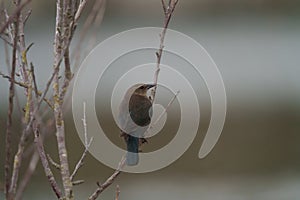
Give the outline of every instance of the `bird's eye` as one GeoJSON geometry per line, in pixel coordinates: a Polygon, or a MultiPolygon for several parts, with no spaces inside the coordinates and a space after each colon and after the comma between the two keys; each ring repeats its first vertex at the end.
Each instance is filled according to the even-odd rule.
{"type": "Polygon", "coordinates": [[[145,88],[144,84],[143,86],[140,86],[140,89],[145,89],[145,88]]]}

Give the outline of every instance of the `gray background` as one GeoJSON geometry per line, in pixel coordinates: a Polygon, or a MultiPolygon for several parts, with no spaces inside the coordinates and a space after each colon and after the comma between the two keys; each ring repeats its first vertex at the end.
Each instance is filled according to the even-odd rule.
{"type": "MultiPolygon", "coordinates": [[[[192,145],[182,157],[171,165],[161,170],[146,174],[122,174],[112,186],[103,193],[102,199],[113,199],[115,194],[115,185],[119,183],[121,190],[121,199],[213,199],[232,200],[236,199],[291,200],[299,198],[300,176],[299,148],[300,82],[299,76],[300,30],[300,2],[289,0],[266,1],[261,0],[225,1],[217,0],[211,1],[181,0],[178,5],[175,15],[170,24],[170,28],[180,31],[192,37],[205,47],[218,66],[224,80],[228,101],[228,110],[224,130],[219,141],[211,153],[204,160],[199,160],[197,155],[207,127],[209,117],[208,104],[205,99],[201,104],[205,111],[198,135],[192,145]]],[[[34,62],[39,84],[42,89],[52,68],[54,27],[55,3],[50,1],[32,1],[33,12],[26,29],[27,44],[35,42],[28,55],[29,60],[34,62]]],[[[123,0],[125,1],[109,0],[103,23],[97,31],[97,43],[112,35],[132,28],[148,26],[161,26],[163,18],[160,1],[123,0]]],[[[114,171],[99,162],[89,155],[84,166],[78,175],[78,179],[85,179],[85,184],[75,187],[77,199],[83,199],[96,188],[96,181],[102,182],[114,171]]],[[[25,193],[24,199],[54,199],[54,194],[50,189],[40,165],[25,193]]],[[[66,125],[68,149],[72,168],[81,154],[83,147],[75,131],[70,111],[68,111],[66,125]]],[[[5,129],[8,95],[8,82],[0,78],[0,89],[1,116],[0,121],[2,133],[5,129]]],[[[53,135],[46,140],[46,149],[57,161],[55,139],[53,135]]],[[[151,150],[151,144],[161,146],[171,138],[163,135],[152,140],[145,150],[151,150]]],[[[0,41],[0,70],[7,73],[7,68],[4,63],[4,42],[0,41]]],[[[118,131],[110,119],[103,119],[111,131],[118,131]]],[[[124,145],[116,133],[111,139],[120,145],[124,145]]],[[[20,130],[19,122],[14,120],[14,129],[18,135],[20,130]]],[[[0,170],[3,172],[3,153],[0,155],[0,170]]],[[[1,153],[3,150],[3,133],[0,137],[1,153]]],[[[207,91],[205,91],[202,98],[207,99],[207,91]]],[[[1,173],[0,182],[3,182],[3,173],[1,173]]],[[[3,191],[0,195],[2,199],[3,191]]]]}

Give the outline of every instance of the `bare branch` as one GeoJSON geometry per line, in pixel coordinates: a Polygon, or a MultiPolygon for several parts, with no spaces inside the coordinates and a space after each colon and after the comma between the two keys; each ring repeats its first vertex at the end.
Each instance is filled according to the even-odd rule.
{"type": "Polygon", "coordinates": [[[31,8],[27,13],[26,16],[25,16],[23,21],[24,25],[25,25],[30,16],[32,12],[31,8]]]}
{"type": "MultiPolygon", "coordinates": [[[[62,0],[57,0],[56,9],[56,21],[54,45],[54,79],[53,90],[54,108],[54,112],[56,132],[56,136],[58,147],[58,151],[60,163],[60,168],[61,168],[60,172],[62,180],[64,191],[65,197],[63,198],[69,199],[73,196],[72,187],[72,183],[70,177],[68,158],[66,147],[65,136],[65,131],[63,115],[62,109],[61,107],[62,103],[60,99],[59,72],[59,68],[61,60],[67,50],[69,45],[64,44],[63,36],[69,36],[65,33],[64,26],[64,9],[63,11],[64,6],[62,0]]],[[[69,39],[67,43],[70,43],[69,39]]]]}
{"type": "Polygon", "coordinates": [[[77,22],[79,19],[86,5],[87,1],[88,0],[81,0],[76,13],[75,12],[74,22],[73,20],[73,25],[70,27],[73,27],[76,22],[77,24],[77,22]]]}
{"type": "Polygon", "coordinates": [[[5,73],[0,72],[0,76],[1,76],[6,79],[7,79],[11,82],[12,82],[17,85],[24,88],[28,88],[28,84],[27,86],[26,83],[16,81],[15,79],[9,76],[4,74],[5,73]]]}
{"type": "Polygon", "coordinates": [[[22,161],[22,157],[24,152],[26,141],[26,139],[28,135],[24,132],[23,131],[18,145],[18,149],[16,154],[14,158],[13,172],[12,173],[11,179],[11,183],[9,191],[11,194],[12,195],[14,196],[16,192],[16,189],[19,176],[19,172],[21,165],[22,161]]]}
{"type": "Polygon", "coordinates": [[[35,126],[34,135],[35,137],[34,141],[36,145],[41,161],[42,165],[43,165],[44,171],[47,177],[52,189],[56,195],[59,200],[62,196],[62,193],[58,186],[58,185],[54,177],[48,162],[44,148],[43,143],[40,137],[38,124],[36,128],[35,126]]]}
{"type": "Polygon", "coordinates": [[[9,181],[10,166],[11,158],[11,147],[12,125],[12,119],[13,107],[14,103],[13,101],[15,93],[14,84],[17,60],[16,56],[17,50],[18,37],[19,31],[18,32],[19,20],[20,10],[14,15],[16,15],[15,28],[13,45],[12,62],[11,79],[13,80],[10,82],[9,91],[9,102],[8,117],[5,141],[5,186],[6,198],[8,199],[13,198],[16,191],[16,187],[18,176],[18,171],[19,173],[18,167],[17,165],[19,160],[15,160],[12,175],[11,181],[9,181]]]}
{"type": "Polygon", "coordinates": [[[24,177],[19,185],[19,187],[16,194],[16,200],[21,200],[22,198],[23,193],[29,182],[31,178],[31,177],[35,170],[39,160],[39,155],[37,151],[34,151],[33,155],[32,156],[27,169],[24,175],[24,177]]]}
{"type": "Polygon", "coordinates": [[[13,46],[13,45],[9,40],[9,39],[5,37],[1,34],[0,33],[0,38],[7,44],[11,46],[13,46]]]}
{"type": "Polygon", "coordinates": [[[119,175],[121,173],[121,169],[124,167],[126,158],[125,157],[124,155],[119,163],[118,167],[112,175],[102,184],[101,185],[98,181],[97,184],[98,187],[94,192],[88,199],[89,200],[93,200],[97,199],[100,194],[108,187],[110,186],[119,175]]]}
{"type": "Polygon", "coordinates": [[[72,181],[72,185],[74,186],[79,185],[84,183],[84,180],[75,180],[77,181],[72,181]]]}
{"type": "Polygon", "coordinates": [[[80,53],[82,44],[84,42],[84,38],[85,38],[88,32],[91,28],[92,24],[96,25],[94,26],[98,26],[101,24],[103,15],[104,15],[105,9],[106,0],[97,0],[99,1],[95,1],[95,2],[90,13],[85,21],[80,34],[79,41],[76,46],[75,51],[72,57],[75,57],[75,67],[79,67],[80,55],[81,57],[80,53]]]}
{"type": "Polygon", "coordinates": [[[86,149],[89,145],[90,142],[91,144],[92,139],[92,137],[89,143],[88,140],[87,127],[86,112],[86,102],[83,102],[83,120],[82,118],[84,130],[85,142],[85,147],[86,149]]]}
{"type": "Polygon", "coordinates": [[[146,131],[144,135],[145,135],[146,138],[150,132],[151,128],[152,130],[153,128],[161,119],[167,112],[170,107],[179,94],[180,92],[181,91],[177,91],[173,98],[172,98],[164,109],[164,110],[158,117],[155,121],[156,122],[151,123],[151,124],[147,130],[146,131]]]}
{"type": "Polygon", "coordinates": [[[165,15],[166,13],[166,6],[164,0],[161,0],[162,5],[164,13],[165,15]]]}
{"type": "Polygon", "coordinates": [[[116,187],[116,196],[115,200],[119,200],[120,190],[120,188],[118,184],[116,187]]]}
{"type": "MultiPolygon", "coordinates": [[[[65,43],[70,39],[71,31],[73,31],[69,28],[72,28],[69,26],[74,17],[72,11],[72,1],[70,0],[63,0],[63,10],[64,8],[63,15],[63,29],[64,33],[63,37],[64,37],[62,42],[65,43]]],[[[70,81],[72,76],[70,61],[69,54],[69,48],[67,45],[64,55],[65,73],[65,80],[70,81]]]]}
{"type": "Polygon", "coordinates": [[[8,19],[5,23],[0,29],[0,34],[4,33],[3,32],[7,27],[14,19],[27,4],[30,3],[31,0],[27,0],[23,3],[18,5],[16,9],[15,9],[13,13],[8,19]]]}
{"type": "MultiPolygon", "coordinates": [[[[15,84],[21,87],[28,89],[29,86],[25,83],[16,81],[16,80],[12,80],[12,78],[10,76],[6,75],[1,72],[0,71],[0,76],[1,76],[6,79],[7,79],[11,82],[13,81],[14,83],[15,84]]],[[[41,99],[46,102],[51,109],[53,110],[53,106],[49,99],[45,98],[41,99]]],[[[37,94],[38,96],[42,96],[42,93],[39,91],[34,91],[38,93],[37,94]]],[[[35,79],[34,73],[32,74],[34,77],[33,81],[35,82],[35,79]]],[[[35,86],[35,90],[36,90],[36,85],[35,86]]],[[[35,84],[37,83],[33,83],[35,84]]]]}
{"type": "MultiPolygon", "coordinates": [[[[169,2],[168,7],[167,7],[165,12],[164,27],[161,34],[160,35],[160,45],[158,50],[156,53],[157,60],[156,65],[156,70],[154,76],[154,82],[155,86],[152,90],[151,92],[152,94],[152,102],[154,102],[156,93],[157,87],[158,78],[160,70],[160,65],[163,51],[164,47],[164,41],[167,29],[173,13],[176,6],[178,2],[178,0],[169,0],[169,2]]],[[[163,0],[162,0],[163,4],[164,7],[165,5],[165,4],[163,0]]]]}
{"type": "MultiPolygon", "coordinates": [[[[24,152],[24,158],[26,158],[26,154],[32,154],[32,156],[25,174],[22,180],[19,185],[16,196],[16,200],[18,200],[22,199],[22,197],[23,193],[29,182],[35,170],[39,160],[39,154],[35,143],[32,143],[30,147],[31,148],[27,148],[27,152],[24,152]]],[[[42,124],[43,129],[48,131],[48,132],[45,133],[49,133],[49,131],[50,128],[54,121],[53,119],[49,119],[51,120],[46,123],[48,124],[42,124]]],[[[44,134],[44,137],[41,137],[41,141],[42,143],[47,134],[44,134]]],[[[41,123],[43,123],[42,121],[41,123]]]]}
{"type": "Polygon", "coordinates": [[[84,128],[85,144],[85,149],[81,157],[77,163],[74,170],[73,169],[73,173],[71,175],[71,180],[75,179],[74,178],[74,177],[79,169],[83,164],[83,161],[86,156],[87,153],[92,141],[93,141],[93,137],[92,137],[89,142],[88,139],[87,130],[86,115],[86,104],[84,101],[83,106],[83,120],[82,118],[84,128]]]}
{"type": "Polygon", "coordinates": [[[37,85],[35,73],[34,66],[31,62],[30,64],[30,68],[31,66],[30,70],[32,75],[32,78],[34,86],[34,90],[36,99],[38,99],[40,93],[39,93],[37,85]]]}
{"type": "Polygon", "coordinates": [[[53,160],[49,154],[47,154],[47,157],[50,163],[51,165],[52,163],[52,167],[53,165],[56,169],[61,170],[61,168],[59,164],[53,160]]]}

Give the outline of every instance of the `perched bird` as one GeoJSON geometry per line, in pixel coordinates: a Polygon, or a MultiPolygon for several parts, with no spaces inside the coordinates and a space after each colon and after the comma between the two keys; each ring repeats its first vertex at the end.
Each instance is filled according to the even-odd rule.
{"type": "Polygon", "coordinates": [[[152,113],[152,104],[151,100],[147,95],[147,91],[151,88],[155,86],[154,84],[135,84],[127,90],[119,108],[119,113],[118,118],[119,124],[121,131],[121,136],[124,137],[127,147],[126,164],[130,166],[138,165],[139,158],[138,154],[140,145],[143,143],[148,142],[143,137],[145,132],[148,128],[151,121],[152,113]]]}

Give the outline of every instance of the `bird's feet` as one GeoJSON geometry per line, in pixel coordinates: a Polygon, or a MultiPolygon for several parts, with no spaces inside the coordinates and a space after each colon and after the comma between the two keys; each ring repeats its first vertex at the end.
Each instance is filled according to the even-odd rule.
{"type": "Polygon", "coordinates": [[[142,147],[142,144],[148,143],[147,139],[143,138],[140,138],[139,141],[139,152],[142,152],[141,145],[142,147]]]}
{"type": "Polygon", "coordinates": [[[126,142],[128,139],[128,134],[125,133],[121,131],[120,136],[121,137],[123,137],[126,142]]]}
{"type": "Polygon", "coordinates": [[[144,138],[140,138],[140,144],[142,144],[147,143],[148,145],[148,140],[144,138]]]}

